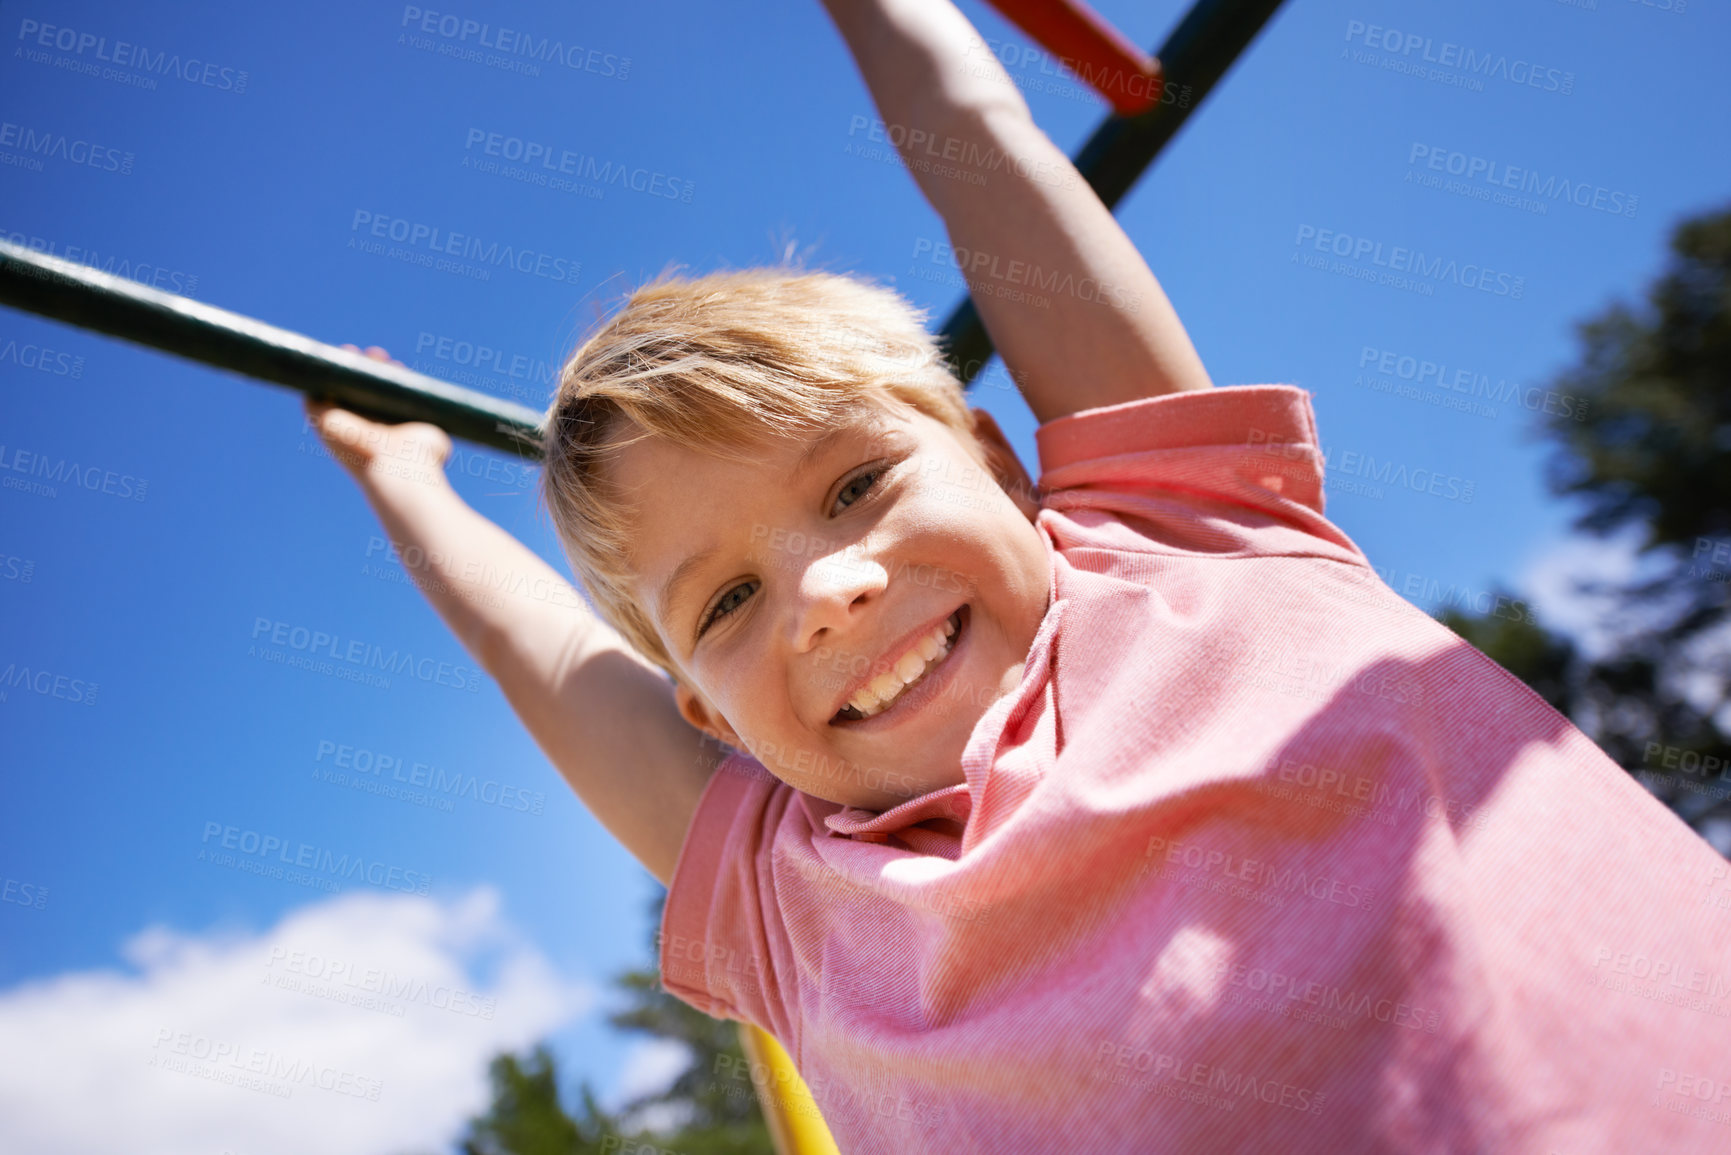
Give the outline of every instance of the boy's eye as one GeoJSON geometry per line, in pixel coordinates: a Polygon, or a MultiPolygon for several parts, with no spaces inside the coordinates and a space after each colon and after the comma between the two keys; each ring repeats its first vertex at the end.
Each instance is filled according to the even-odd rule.
{"type": "Polygon", "coordinates": [[[744,598],[734,600],[734,594],[756,583],[744,582],[728,590],[715,604],[700,625],[699,638],[717,620],[732,612],[743,604],[744,598]]]}
{"type": "Polygon", "coordinates": [[[853,498],[845,503],[844,508],[850,507],[861,499],[875,486],[876,482],[886,470],[886,466],[879,466],[852,479],[843,486],[836,499],[839,505],[848,494],[853,494],[853,498]]]}

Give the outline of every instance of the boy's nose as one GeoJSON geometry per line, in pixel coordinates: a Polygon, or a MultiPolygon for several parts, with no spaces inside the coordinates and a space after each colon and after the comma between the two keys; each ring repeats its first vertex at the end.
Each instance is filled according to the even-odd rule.
{"type": "Polygon", "coordinates": [[[862,608],[887,587],[889,574],[884,567],[858,550],[838,552],[813,559],[799,575],[797,641],[802,651],[818,644],[825,629],[836,635],[846,635],[851,631],[862,608]]]}

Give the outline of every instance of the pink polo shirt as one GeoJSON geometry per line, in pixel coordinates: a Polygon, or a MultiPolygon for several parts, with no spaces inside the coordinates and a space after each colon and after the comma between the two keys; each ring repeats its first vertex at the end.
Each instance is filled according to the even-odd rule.
{"type": "Polygon", "coordinates": [[[874,815],[802,795],[737,753],[712,777],[685,842],[666,904],[659,959],[667,990],[705,1012],[761,1025],[788,1047],[843,1152],[1485,1152],[1731,1151],[1731,882],[1725,861],[1535,693],[1384,585],[1349,538],[1323,516],[1322,466],[1308,394],[1290,386],[1251,386],[1163,396],[1072,414],[1037,430],[1044,503],[1037,522],[1053,566],[1051,601],[1018,685],[976,723],[962,760],[967,781],[874,815]]]}

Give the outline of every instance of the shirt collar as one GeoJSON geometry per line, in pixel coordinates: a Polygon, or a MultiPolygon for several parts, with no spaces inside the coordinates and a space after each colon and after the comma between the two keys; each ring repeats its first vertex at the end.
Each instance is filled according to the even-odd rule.
{"type": "MultiPolygon", "coordinates": [[[[804,796],[807,800],[826,808],[820,821],[832,832],[862,841],[886,842],[891,834],[933,819],[947,819],[965,825],[973,807],[967,783],[958,784],[932,791],[882,812],[824,802],[804,796]]],[[[808,815],[817,824],[817,816],[808,804],[808,815]]]]}

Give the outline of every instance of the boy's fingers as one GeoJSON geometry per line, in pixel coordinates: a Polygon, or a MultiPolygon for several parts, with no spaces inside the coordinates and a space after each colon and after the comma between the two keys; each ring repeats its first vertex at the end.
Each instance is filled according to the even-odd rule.
{"type": "Polygon", "coordinates": [[[402,364],[391,357],[387,350],[380,346],[375,345],[367,347],[364,351],[352,343],[342,343],[339,348],[365,356],[376,361],[402,364]]]}
{"type": "Polygon", "coordinates": [[[327,438],[343,442],[351,448],[359,448],[368,441],[372,423],[348,411],[328,405],[315,419],[316,426],[321,434],[327,438]]]}
{"type": "Polygon", "coordinates": [[[352,430],[359,430],[370,424],[367,420],[346,410],[330,407],[324,417],[324,423],[327,427],[335,429],[344,428],[352,430]]]}

